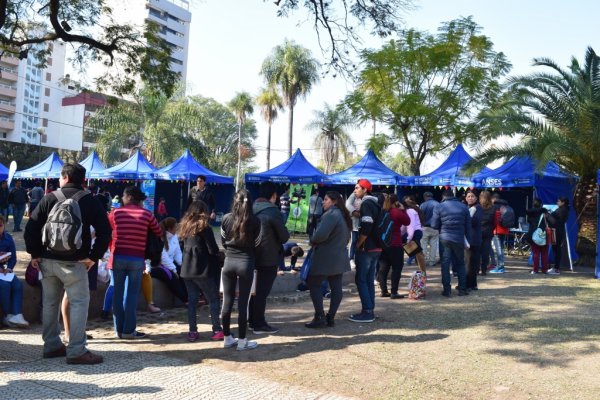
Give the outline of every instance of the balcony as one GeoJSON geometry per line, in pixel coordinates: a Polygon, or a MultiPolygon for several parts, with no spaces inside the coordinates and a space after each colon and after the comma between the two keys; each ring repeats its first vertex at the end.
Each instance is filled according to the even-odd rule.
{"type": "Polygon", "coordinates": [[[16,88],[12,86],[0,83],[0,96],[4,96],[12,98],[16,98],[17,94],[16,88]]]}
{"type": "Polygon", "coordinates": [[[11,56],[7,54],[4,54],[0,60],[0,63],[7,64],[13,66],[18,66],[20,61],[19,59],[13,56],[11,56]]]}
{"type": "Polygon", "coordinates": [[[14,102],[4,101],[6,100],[0,100],[0,113],[4,113],[13,114],[16,112],[16,106],[14,102]]]}
{"type": "Polygon", "coordinates": [[[0,73],[0,77],[1,79],[13,82],[15,82],[18,80],[18,76],[16,73],[9,71],[5,70],[1,70],[0,73]]]}
{"type": "Polygon", "coordinates": [[[0,117],[0,129],[6,130],[9,131],[14,129],[15,125],[14,119],[9,118],[5,117],[0,117]]]}

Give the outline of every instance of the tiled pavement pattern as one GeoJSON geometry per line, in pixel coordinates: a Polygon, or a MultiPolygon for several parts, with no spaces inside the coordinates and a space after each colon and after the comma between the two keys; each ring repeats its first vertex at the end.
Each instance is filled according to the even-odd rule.
{"type": "Polygon", "coordinates": [[[105,356],[105,363],[92,366],[81,366],[67,365],[64,358],[52,359],[43,359],[40,325],[26,331],[7,329],[0,330],[0,399],[151,399],[155,400],[164,399],[172,400],[187,399],[314,399],[331,400],[344,398],[333,394],[307,392],[300,388],[293,388],[241,373],[222,370],[200,364],[191,364],[164,354],[137,351],[130,341],[125,347],[119,340],[96,338],[90,348],[105,356]]]}

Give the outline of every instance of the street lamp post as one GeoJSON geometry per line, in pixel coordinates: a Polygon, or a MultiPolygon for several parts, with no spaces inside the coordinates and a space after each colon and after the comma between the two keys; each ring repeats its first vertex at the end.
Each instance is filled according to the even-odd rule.
{"type": "Polygon", "coordinates": [[[39,143],[38,141],[38,163],[40,162],[41,158],[41,151],[42,135],[46,134],[45,133],[45,128],[43,127],[38,127],[37,130],[39,143]]]}

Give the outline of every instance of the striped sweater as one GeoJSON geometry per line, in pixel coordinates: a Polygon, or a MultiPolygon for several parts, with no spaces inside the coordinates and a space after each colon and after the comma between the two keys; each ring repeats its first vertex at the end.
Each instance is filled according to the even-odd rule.
{"type": "Polygon", "coordinates": [[[109,215],[109,221],[113,231],[112,240],[110,246],[111,255],[117,255],[144,258],[147,239],[148,230],[151,230],[157,236],[161,236],[162,232],[153,214],[149,211],[137,205],[129,204],[113,210],[109,215]]]}

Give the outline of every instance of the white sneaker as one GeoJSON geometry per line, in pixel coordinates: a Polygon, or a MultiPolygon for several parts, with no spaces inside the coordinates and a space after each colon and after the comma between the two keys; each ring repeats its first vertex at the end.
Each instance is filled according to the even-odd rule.
{"type": "Polygon", "coordinates": [[[17,327],[21,328],[25,328],[29,327],[29,323],[25,320],[22,314],[17,314],[11,316],[7,318],[9,323],[10,323],[17,327]]]}
{"type": "Polygon", "coordinates": [[[350,262],[351,269],[354,270],[356,269],[356,265],[354,259],[351,259],[350,262]]]}
{"type": "Polygon", "coordinates": [[[247,338],[243,339],[239,339],[237,346],[237,351],[242,351],[256,348],[259,344],[255,341],[250,341],[249,342],[247,338]]]}
{"type": "Polygon", "coordinates": [[[230,335],[224,337],[224,341],[223,346],[225,348],[230,348],[236,346],[238,343],[238,339],[233,337],[234,336],[230,334],[230,335]]]}
{"type": "Polygon", "coordinates": [[[5,318],[4,316],[3,323],[4,325],[10,327],[15,327],[15,325],[11,322],[9,321],[15,316],[12,314],[7,314],[5,318]]]}
{"type": "Polygon", "coordinates": [[[549,269],[546,273],[549,275],[560,275],[560,271],[554,268],[550,268],[552,269],[549,269]]]}

